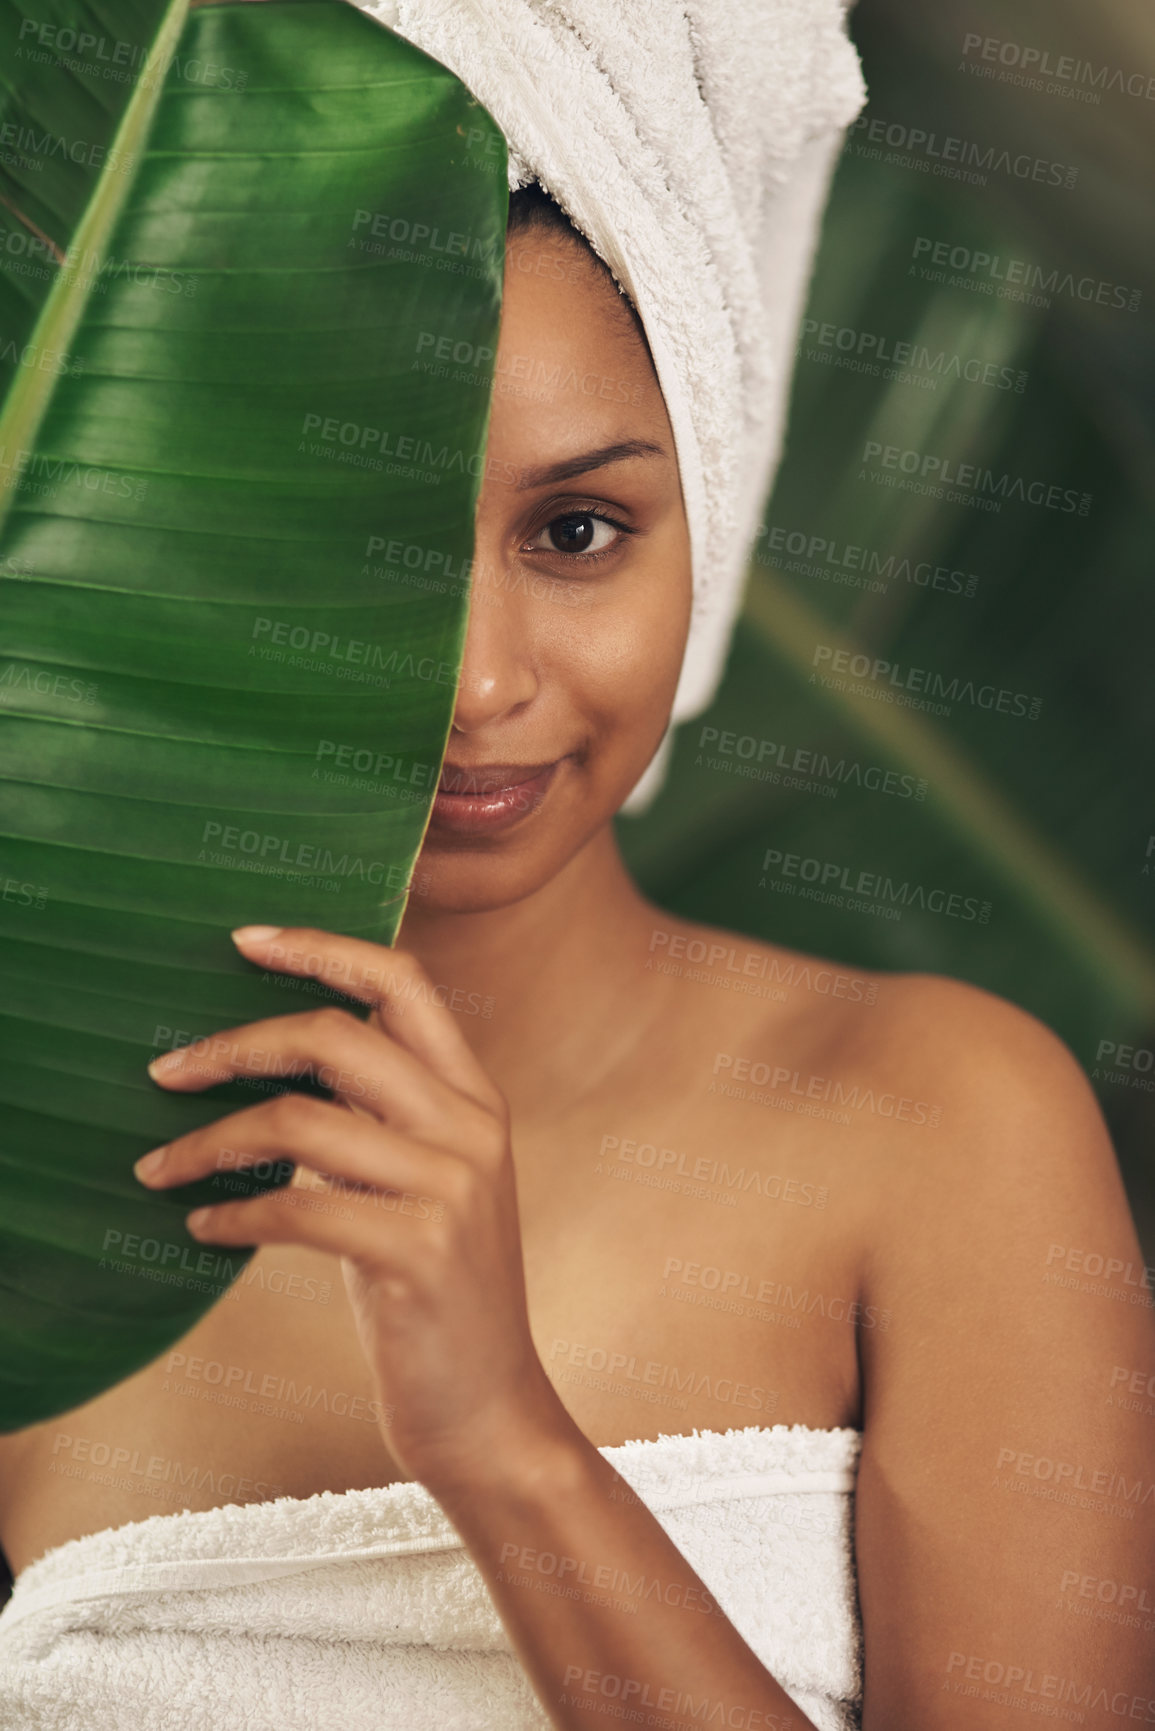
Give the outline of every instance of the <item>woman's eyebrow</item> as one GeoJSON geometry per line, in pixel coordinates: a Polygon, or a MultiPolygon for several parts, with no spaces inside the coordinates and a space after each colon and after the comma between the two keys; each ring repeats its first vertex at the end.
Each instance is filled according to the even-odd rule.
{"type": "Polygon", "coordinates": [[[638,439],[615,443],[550,464],[525,468],[520,471],[517,486],[519,490],[527,490],[570,479],[580,474],[636,457],[667,454],[664,448],[647,440],[638,439]]]}

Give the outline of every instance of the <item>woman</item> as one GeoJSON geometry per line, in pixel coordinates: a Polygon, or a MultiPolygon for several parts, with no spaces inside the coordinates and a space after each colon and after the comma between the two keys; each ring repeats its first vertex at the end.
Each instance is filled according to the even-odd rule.
{"type": "MultiPolygon", "coordinates": [[[[544,200],[515,198],[468,642],[448,755],[397,951],[317,932],[246,928],[235,942],[256,967],[331,984],[337,1001],[170,1054],[151,1066],[157,1084],[178,1092],[290,1068],[337,1077],[332,1099],[266,1099],[142,1160],[140,1181],[158,1189],[216,1175],[223,1201],[188,1224],[205,1247],[261,1246],[238,1287],[172,1353],[75,1413],[2,1440],[1,1540],[17,1576],[56,1546],[84,1597],[89,1537],[155,1514],[143,1461],[194,1460],[203,1471],[183,1499],[189,1556],[223,1503],[284,1512],[333,1492],[332,1512],[417,1488],[459,1533],[540,1705],[509,1674],[486,1708],[452,1715],[458,1655],[423,1651],[409,1714],[364,1723],[592,1726],[611,1716],[637,1723],[945,1731],[1020,1724],[1027,1711],[1094,1726],[1155,1719],[1147,1657],[1155,1486],[1149,1419],[1111,1398],[1119,1376],[1155,1366],[1149,1290],[1133,1282],[1125,1304],[1057,1276],[1084,1250],[1134,1271],[1142,1263],[1108,1138],[1080,1069],[1046,1028],[985,992],[930,976],[866,976],[670,917],[639,894],[620,860],[611,820],[659,747],[679,677],[691,606],[689,539],[670,425],[642,332],[605,269],[544,200]],[[805,1470],[853,1469],[862,1437],[852,1526],[864,1665],[859,1686],[854,1593],[799,1517],[790,1574],[773,1575],[774,1475],[804,1468],[788,1506],[807,1505],[805,1470]],[[669,1441],[730,1462],[706,1514],[725,1535],[713,1574],[694,1571],[642,1469],[669,1441]],[[293,1183],[256,1200],[228,1201],[228,1172],[263,1159],[294,1163],[293,1183]],[[624,388],[584,396],[518,387],[525,355],[542,376],[596,373],[624,388]],[[764,1570],[758,1617],[724,1608],[743,1569],[764,1570]],[[749,989],[724,991],[693,975],[700,949],[749,989]],[[305,1411],[281,1394],[288,1382],[328,1392],[305,1411]],[[1095,1618],[1106,1581],[1133,1615],[1095,1618]],[[749,1440],[759,1473],[730,1469],[749,1440]],[[338,1006],[344,998],[372,1007],[367,1024],[338,1006]],[[124,1451],[119,1478],[90,1470],[124,1451]]],[[[263,1648],[266,1681],[216,1706],[216,1724],[285,1724],[261,1690],[292,1669],[294,1724],[361,1724],[330,1680],[337,1661],[320,1585],[298,1639],[263,1648]]],[[[230,1636],[200,1634],[180,1659],[180,1686],[209,1701],[230,1636]]],[[[165,1725],[167,1683],[140,1669],[136,1715],[85,1722],[165,1725]]],[[[373,1661],[384,1701],[395,1656],[373,1661]]]]}

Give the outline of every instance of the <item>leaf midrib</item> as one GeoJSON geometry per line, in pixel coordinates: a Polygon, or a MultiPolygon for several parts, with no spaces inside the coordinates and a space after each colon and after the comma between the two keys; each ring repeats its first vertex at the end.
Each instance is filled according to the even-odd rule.
{"type": "MultiPolygon", "coordinates": [[[[142,153],[165,81],[157,75],[162,60],[166,67],[176,51],[187,15],[188,0],[170,1],[109,147],[106,163],[133,164],[132,169],[105,167],[98,178],[84,212],[73,233],[67,252],[98,257],[113,231],[138,175],[142,153]]],[[[56,276],[28,341],[43,351],[68,353],[92,294],[94,282],[64,264],[56,276]]],[[[56,388],[53,375],[28,368],[14,382],[0,420],[0,442],[31,450],[56,388]]],[[[2,530],[20,484],[18,472],[8,469],[0,473],[0,526],[2,530]]]]}

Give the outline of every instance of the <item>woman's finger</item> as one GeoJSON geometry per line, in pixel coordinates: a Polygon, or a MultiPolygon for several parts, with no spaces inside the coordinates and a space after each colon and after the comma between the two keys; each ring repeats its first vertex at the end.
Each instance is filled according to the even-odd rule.
{"type": "Polygon", "coordinates": [[[411,1207],[403,1210],[397,1198],[380,1193],[342,1196],[284,1187],[245,1201],[229,1202],[195,1210],[187,1218],[188,1231],[201,1242],[239,1247],[266,1244],[298,1244],[353,1258],[365,1264],[397,1268],[413,1261],[418,1250],[412,1230],[416,1222],[442,1219],[444,1204],[418,1196],[411,1207]]]}
{"type": "Polygon", "coordinates": [[[450,994],[435,986],[417,959],[409,953],[373,943],[306,928],[241,927],[231,936],[245,958],[274,972],[314,979],[383,1012],[390,1037],[425,1063],[441,1079],[490,1109],[496,1107],[496,1089],[471,1049],[446,1001],[450,994]]]}
{"type": "Polygon", "coordinates": [[[420,1197],[427,1203],[435,1203],[439,1185],[454,1157],[437,1148],[422,1145],[370,1119],[357,1117],[330,1103],[293,1093],[220,1119],[145,1155],[135,1166],[137,1177],[151,1189],[164,1189],[231,1172],[249,1169],[263,1162],[285,1162],[285,1178],[295,1164],[347,1185],[367,1185],[420,1197]]]}
{"type": "Polygon", "coordinates": [[[435,1074],[419,1059],[349,1012],[329,1007],[290,1016],[281,1016],[222,1032],[164,1054],[149,1065],[149,1073],[157,1083],[175,1091],[198,1091],[242,1076],[285,1080],[309,1074],[344,1102],[423,1139],[435,1142],[458,1140],[478,1111],[477,1104],[435,1074]]]}

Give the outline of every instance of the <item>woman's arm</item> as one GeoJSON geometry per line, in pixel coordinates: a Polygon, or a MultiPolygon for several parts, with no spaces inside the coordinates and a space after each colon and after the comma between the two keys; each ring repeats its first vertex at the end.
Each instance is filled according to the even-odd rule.
{"type": "Polygon", "coordinates": [[[1155,1292],[1141,1255],[1110,1142],[1088,1083],[1066,1049],[1041,1024],[988,994],[940,979],[904,982],[905,1012],[886,1035],[943,1109],[942,1126],[913,1159],[896,1147],[867,1178],[878,1197],[865,1297],[893,1313],[888,1331],[862,1331],[866,1427],[857,1487],[856,1538],[865,1645],[864,1731],[1001,1731],[1038,1725],[1080,1725],[1084,1731],[1155,1724],[1155,1397],[1155,1292]]]}
{"type": "Polygon", "coordinates": [[[517,1442],[511,1432],[498,1440],[489,1469],[476,1468],[453,1483],[430,1486],[470,1549],[523,1664],[553,1724],[565,1731],[605,1726],[607,1711],[625,1722],[664,1726],[717,1726],[742,1731],[809,1731],[812,1725],[739,1635],[657,1520],[561,1409],[517,1442]]]}
{"type": "Polygon", "coordinates": [[[224,1118],[144,1158],[136,1172],[151,1187],[169,1187],[264,1160],[287,1160],[299,1168],[292,1186],[190,1216],[190,1231],[213,1245],[299,1243],[340,1255],[358,1329],[383,1409],[391,1411],[387,1448],[401,1469],[430,1489],[458,1528],[486,1583],[539,1698],[559,1731],[605,1725],[606,1715],[641,1713],[642,1723],[804,1731],[811,1726],[715,1604],[663,1528],[568,1416],[534,1349],[528,1318],[512,1159],[504,1103],[447,1012],[416,990],[421,971],[410,956],[312,931],[238,941],[248,958],[267,967],[316,978],[375,1006],[369,1024],[334,1008],[253,1024],[169,1054],[149,1067],[165,1087],[193,1091],[237,1076],[313,1075],[334,1092],[333,1103],[289,1094],[224,1118]],[[405,1016],[389,1016],[390,1000],[404,995],[405,1016]]]}

